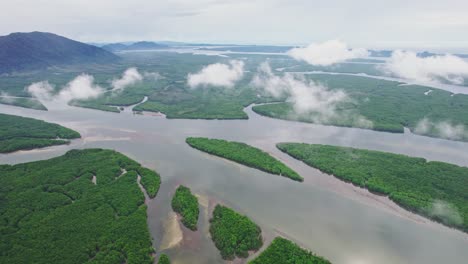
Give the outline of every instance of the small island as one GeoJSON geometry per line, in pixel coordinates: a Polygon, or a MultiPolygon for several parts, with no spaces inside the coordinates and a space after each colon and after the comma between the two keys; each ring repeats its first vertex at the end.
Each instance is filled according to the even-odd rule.
{"type": "Polygon", "coordinates": [[[284,152],[301,161],[328,174],[333,175],[340,179],[365,188],[377,194],[386,195],[396,203],[409,210],[449,226],[468,232],[468,200],[467,196],[468,190],[468,168],[442,162],[428,161],[424,159],[377,151],[325,145],[314,145],[299,143],[281,143],[276,146],[284,152]]]}
{"type": "Polygon", "coordinates": [[[220,251],[222,258],[226,260],[233,260],[236,256],[242,258],[248,257],[250,251],[256,251],[263,245],[261,230],[255,223],[246,216],[242,215],[227,207],[219,205],[216,205],[213,213],[213,217],[210,221],[210,233],[215,245],[220,251]]]}
{"type": "Polygon", "coordinates": [[[161,254],[158,261],[158,264],[170,264],[170,260],[168,256],[165,254],[161,254]]]}
{"type": "Polygon", "coordinates": [[[231,160],[250,167],[258,169],[268,173],[284,176],[293,180],[302,182],[303,178],[293,170],[267,153],[259,149],[243,143],[218,139],[189,137],[185,141],[192,147],[210,154],[231,160]]]}
{"type": "Polygon", "coordinates": [[[191,192],[189,188],[181,185],[177,189],[174,195],[171,203],[173,210],[177,213],[181,215],[181,222],[188,228],[193,231],[197,230],[197,225],[199,214],[198,200],[191,192]]]}
{"type": "Polygon", "coordinates": [[[329,261],[321,257],[317,256],[311,252],[300,247],[296,244],[284,238],[276,237],[265,251],[264,251],[257,257],[253,260],[248,263],[251,264],[275,264],[279,263],[288,264],[332,264],[329,261]]]}
{"type": "Polygon", "coordinates": [[[147,223],[147,214],[144,195],[137,183],[138,174],[144,179],[149,174],[137,172],[143,169],[138,163],[115,151],[98,149],[88,149],[84,150],[71,150],[64,155],[51,159],[15,165],[0,165],[0,198],[2,206],[0,206],[0,234],[2,238],[0,242],[0,263],[95,263],[119,263],[148,264],[153,263],[153,250],[147,223]]]}
{"type": "Polygon", "coordinates": [[[41,120],[5,114],[0,114],[0,153],[8,153],[20,150],[28,150],[50,146],[68,144],[70,139],[80,138],[81,136],[78,132],[64,127],[57,124],[49,123],[41,120]]]}

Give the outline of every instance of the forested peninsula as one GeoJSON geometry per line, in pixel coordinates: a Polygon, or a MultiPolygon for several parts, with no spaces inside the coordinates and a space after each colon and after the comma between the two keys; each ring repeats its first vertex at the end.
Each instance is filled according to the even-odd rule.
{"type": "MultiPolygon", "coordinates": [[[[138,163],[115,151],[98,149],[87,149],[85,150],[71,150],[62,156],[51,159],[15,165],[0,165],[0,237],[0,263],[126,263],[130,264],[153,263],[153,250],[147,223],[147,215],[144,194],[137,184],[138,174],[143,168],[138,163]]],[[[142,179],[156,175],[146,173],[141,175],[142,179]]],[[[146,188],[154,188],[154,183],[149,183],[146,188]]]]}
{"type": "Polygon", "coordinates": [[[0,153],[7,153],[22,150],[27,150],[55,145],[68,144],[70,139],[80,138],[80,134],[75,131],[56,124],[46,122],[41,120],[5,114],[0,114],[0,153]]]}
{"type": "Polygon", "coordinates": [[[324,172],[335,176],[343,180],[368,189],[373,192],[387,196],[398,204],[407,209],[449,226],[468,232],[468,168],[437,161],[428,161],[424,159],[377,151],[325,145],[314,145],[299,143],[281,143],[276,146],[282,151],[303,162],[324,172]]]}
{"type": "Polygon", "coordinates": [[[190,137],[185,140],[192,147],[210,154],[214,155],[234,161],[244,165],[264,171],[268,173],[279,175],[289,178],[296,181],[303,181],[303,178],[293,170],[267,153],[259,149],[243,143],[218,139],[200,138],[190,137]]]}

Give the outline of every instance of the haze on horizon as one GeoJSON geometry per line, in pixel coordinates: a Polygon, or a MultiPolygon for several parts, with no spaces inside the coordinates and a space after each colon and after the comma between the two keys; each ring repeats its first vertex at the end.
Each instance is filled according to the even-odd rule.
{"type": "Polygon", "coordinates": [[[15,32],[45,31],[55,33],[84,42],[113,42],[147,40],[159,41],[163,40],[212,43],[259,44],[285,44],[302,45],[334,39],[346,41],[350,46],[369,48],[400,48],[439,51],[463,52],[468,51],[468,17],[465,12],[468,8],[468,1],[458,0],[438,1],[434,0],[394,1],[381,1],[361,0],[355,1],[333,0],[326,1],[292,0],[167,0],[150,1],[146,0],[123,1],[103,0],[99,1],[83,0],[19,0],[0,2],[0,36],[15,32]]]}

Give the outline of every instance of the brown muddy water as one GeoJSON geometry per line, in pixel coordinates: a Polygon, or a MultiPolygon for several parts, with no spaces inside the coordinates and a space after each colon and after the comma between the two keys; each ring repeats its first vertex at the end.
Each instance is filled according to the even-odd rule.
{"type": "Polygon", "coordinates": [[[304,142],[356,147],[404,154],[468,166],[468,144],[414,135],[410,133],[394,134],[357,129],[332,127],[279,120],[258,116],[248,107],[249,120],[169,120],[162,117],[142,115],[134,115],[129,111],[118,114],[71,107],[59,108],[46,112],[1,105],[0,112],[37,118],[67,126],[80,132],[83,137],[69,145],[0,155],[0,163],[12,164],[50,158],[61,155],[72,148],[103,148],[114,149],[159,172],[163,178],[161,188],[156,198],[148,201],[148,222],[155,249],[165,248],[162,252],[169,254],[173,263],[224,263],[208,235],[208,222],[210,211],[216,203],[223,203],[250,217],[261,226],[267,245],[275,235],[285,236],[337,264],[452,263],[465,263],[468,259],[468,235],[432,222],[402,209],[384,197],[378,196],[319,172],[277,150],[274,145],[279,142],[304,142]],[[189,147],[185,142],[187,136],[204,136],[245,142],[267,151],[300,173],[306,180],[302,183],[272,175],[209,155],[189,147]],[[181,226],[176,217],[171,215],[170,200],[178,184],[184,184],[200,197],[201,211],[198,232],[192,232],[181,226]]]}

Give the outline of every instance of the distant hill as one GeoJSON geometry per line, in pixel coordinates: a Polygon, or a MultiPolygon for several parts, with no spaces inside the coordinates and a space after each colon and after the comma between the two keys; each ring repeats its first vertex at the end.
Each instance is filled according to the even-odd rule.
{"type": "Polygon", "coordinates": [[[295,47],[293,46],[279,46],[257,45],[234,45],[232,46],[227,46],[211,48],[200,48],[200,50],[222,51],[239,52],[245,52],[276,53],[284,53],[293,48],[295,47]]]}
{"type": "Polygon", "coordinates": [[[93,63],[107,63],[117,61],[119,57],[101,48],[76,41],[57,35],[51,33],[35,32],[29,33],[15,33],[5,36],[0,36],[0,74],[14,71],[29,70],[44,68],[52,66],[68,64],[93,63]]]}
{"type": "Polygon", "coordinates": [[[109,44],[102,46],[102,48],[108,51],[113,52],[123,51],[140,50],[149,50],[162,49],[169,48],[169,45],[162,44],[154,42],[144,41],[139,41],[141,42],[136,42],[131,44],[115,43],[109,44]]]}

